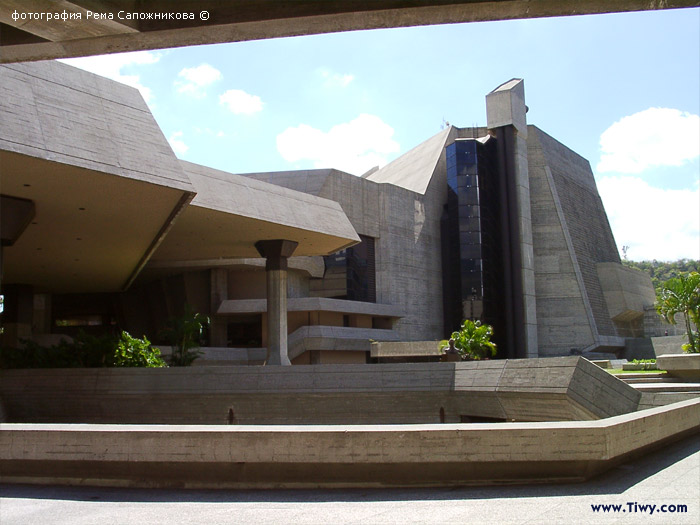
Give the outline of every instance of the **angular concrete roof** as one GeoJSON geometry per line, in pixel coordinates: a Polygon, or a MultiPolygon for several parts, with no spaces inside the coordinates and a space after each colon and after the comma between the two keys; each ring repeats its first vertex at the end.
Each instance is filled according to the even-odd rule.
{"type": "Polygon", "coordinates": [[[379,183],[389,183],[421,194],[425,194],[435,169],[444,149],[452,127],[448,127],[383,167],[366,177],[369,180],[379,183]]]}
{"type": "Polygon", "coordinates": [[[185,261],[218,257],[255,257],[259,255],[253,244],[259,240],[274,239],[287,239],[300,243],[293,255],[312,255],[329,254],[359,242],[359,238],[338,203],[282,187],[180,160],[181,165],[195,187],[197,194],[191,204],[184,212],[152,258],[153,263],[168,260],[180,260],[185,261]]]}
{"type": "Polygon", "coordinates": [[[0,66],[0,149],[132,179],[186,191],[193,191],[191,184],[182,171],[166,139],[138,90],[59,62],[53,61],[0,66]]]}
{"type": "Polygon", "coordinates": [[[253,179],[313,195],[319,196],[321,193],[329,176],[339,171],[331,168],[326,168],[322,169],[302,170],[253,173],[246,173],[240,175],[253,179]]]}

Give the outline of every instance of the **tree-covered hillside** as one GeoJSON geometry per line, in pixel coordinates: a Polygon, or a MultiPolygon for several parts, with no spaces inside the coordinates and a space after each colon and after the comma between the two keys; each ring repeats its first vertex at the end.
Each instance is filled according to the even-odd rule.
{"type": "Polygon", "coordinates": [[[650,261],[637,261],[623,260],[624,265],[644,271],[650,275],[655,289],[658,295],[662,284],[669,279],[676,277],[682,273],[688,273],[694,271],[699,271],[700,264],[700,260],[681,259],[680,260],[668,262],[654,260],[650,261]]]}

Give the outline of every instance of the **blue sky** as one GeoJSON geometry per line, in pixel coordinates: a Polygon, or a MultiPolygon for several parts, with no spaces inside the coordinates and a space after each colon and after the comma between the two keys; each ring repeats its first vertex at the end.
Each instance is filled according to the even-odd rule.
{"type": "Polygon", "coordinates": [[[235,173],[335,166],[358,175],[375,165],[384,164],[438,132],[445,121],[463,127],[485,124],[485,94],[506,80],[517,77],[525,79],[528,120],[590,160],[619,248],[627,246],[630,260],[700,258],[700,117],[700,8],[607,15],[451,25],[367,31],[185,48],[68,60],[72,64],[140,88],[164,134],[180,158],[235,173]]]}

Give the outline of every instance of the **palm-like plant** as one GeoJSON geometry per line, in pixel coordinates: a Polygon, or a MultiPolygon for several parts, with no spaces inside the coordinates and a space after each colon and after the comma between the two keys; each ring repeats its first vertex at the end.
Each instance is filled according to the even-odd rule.
{"type": "Polygon", "coordinates": [[[681,274],[677,277],[670,279],[664,283],[660,294],[657,300],[656,309],[667,323],[676,324],[675,315],[683,312],[689,342],[683,349],[689,352],[700,352],[700,341],[697,333],[693,332],[691,321],[696,328],[700,328],[700,275],[697,271],[686,274],[681,274]]]}
{"type": "Polygon", "coordinates": [[[162,337],[167,338],[174,347],[170,360],[171,366],[188,366],[203,353],[198,350],[203,333],[204,327],[209,325],[210,321],[209,316],[194,312],[190,305],[185,304],[183,316],[170,319],[166,328],[162,333],[162,337]]]}
{"type": "MultiPolygon", "coordinates": [[[[489,325],[482,325],[480,321],[465,320],[462,325],[460,330],[452,333],[451,337],[455,342],[455,347],[457,351],[463,359],[478,360],[495,356],[497,351],[496,345],[490,339],[493,333],[493,328],[489,325]]],[[[444,349],[448,346],[448,342],[443,342],[440,347],[444,349]]]]}

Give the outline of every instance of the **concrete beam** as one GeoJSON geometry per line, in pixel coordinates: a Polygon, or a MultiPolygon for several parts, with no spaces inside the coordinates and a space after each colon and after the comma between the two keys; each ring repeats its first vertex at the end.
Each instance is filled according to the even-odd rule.
{"type": "MultiPolygon", "coordinates": [[[[498,0],[484,1],[462,0],[363,0],[281,2],[274,0],[244,0],[233,2],[222,0],[188,0],[175,3],[162,0],[145,0],[138,3],[138,12],[150,13],[191,12],[194,19],[146,20],[138,24],[139,32],[98,35],[102,32],[113,31],[113,27],[102,23],[91,29],[93,20],[82,22],[87,28],[77,29],[83,33],[94,31],[96,36],[77,39],[66,29],[66,37],[50,42],[28,43],[20,31],[12,32],[12,39],[3,42],[0,62],[20,62],[174,47],[370,29],[499,20],[565,16],[660,9],[696,7],[700,4],[697,0],[540,0],[498,0]],[[204,11],[207,18],[201,19],[204,11]]],[[[63,5],[88,6],[91,11],[108,13],[123,5],[126,11],[133,11],[133,2],[116,0],[43,0],[51,11],[63,11],[63,5]]],[[[17,29],[22,21],[12,19],[13,8],[27,2],[14,1],[0,1],[0,15],[4,23],[17,29]]],[[[38,27],[32,27],[32,31],[50,36],[52,21],[44,22],[38,27]]],[[[16,8],[21,13],[29,10],[16,8]]]]}
{"type": "Polygon", "coordinates": [[[139,32],[134,23],[128,20],[120,20],[116,15],[116,11],[112,13],[113,18],[88,17],[88,12],[96,11],[107,14],[113,10],[108,10],[108,4],[96,0],[90,1],[44,0],[0,0],[0,22],[49,41],[58,42],[82,39],[90,39],[110,35],[118,35],[139,32]],[[57,15],[66,13],[66,19],[48,20],[44,18],[31,17],[21,18],[22,14],[32,13],[57,15]]]}

